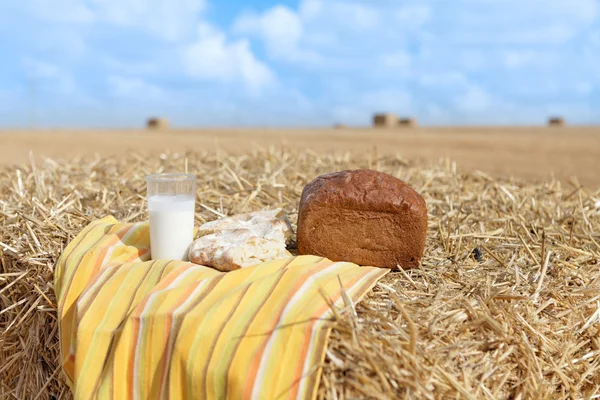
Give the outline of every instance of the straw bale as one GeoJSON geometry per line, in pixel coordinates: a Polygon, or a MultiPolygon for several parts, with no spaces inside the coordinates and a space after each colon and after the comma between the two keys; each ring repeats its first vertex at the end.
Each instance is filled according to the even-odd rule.
{"type": "Polygon", "coordinates": [[[425,255],[420,268],[388,274],[361,303],[334,310],[332,329],[318,395],[320,399],[387,398],[553,399],[600,398],[600,191],[580,186],[577,181],[528,183],[515,179],[496,179],[478,171],[457,171],[456,165],[446,160],[433,164],[368,154],[324,154],[285,148],[255,149],[240,157],[220,152],[101,158],[41,162],[0,169],[0,398],[31,399],[63,399],[72,397],[59,375],[56,301],[53,291],[53,268],[58,255],[80,229],[94,219],[110,214],[123,221],[145,220],[145,174],[164,171],[196,171],[198,178],[197,224],[239,212],[281,207],[295,220],[301,190],[315,175],[343,169],[365,167],[387,172],[410,183],[428,201],[429,225],[425,255]]]}
{"type": "Polygon", "coordinates": [[[147,129],[165,130],[169,128],[169,120],[166,118],[158,118],[152,117],[147,120],[147,129]]]}
{"type": "Polygon", "coordinates": [[[398,119],[396,115],[389,113],[384,113],[380,114],[375,114],[373,117],[373,126],[376,127],[388,127],[386,128],[394,127],[398,125],[398,119]]]}
{"type": "Polygon", "coordinates": [[[411,117],[407,117],[405,118],[400,118],[398,121],[398,125],[402,127],[416,127],[418,124],[417,119],[411,117]]]}

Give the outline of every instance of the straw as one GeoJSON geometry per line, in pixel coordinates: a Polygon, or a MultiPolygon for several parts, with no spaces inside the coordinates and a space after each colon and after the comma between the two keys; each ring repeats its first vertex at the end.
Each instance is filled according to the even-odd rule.
{"type": "Polygon", "coordinates": [[[263,149],[257,147],[242,156],[230,156],[223,152],[136,154],[123,158],[80,158],[67,161],[36,159],[38,163],[0,169],[0,398],[27,399],[71,398],[59,371],[56,302],[53,287],[53,265],[68,242],[88,223],[109,213],[121,220],[145,220],[145,174],[188,170],[197,173],[198,196],[196,218],[198,224],[238,212],[282,207],[295,222],[299,198],[305,184],[321,173],[371,166],[399,177],[421,191],[428,204],[429,226],[425,255],[418,269],[388,274],[360,304],[349,304],[335,313],[318,397],[336,399],[371,398],[580,399],[600,398],[600,191],[553,180],[534,184],[511,178],[499,179],[481,172],[457,173],[456,165],[446,159],[433,164],[374,154],[322,154],[283,147],[263,149]]]}

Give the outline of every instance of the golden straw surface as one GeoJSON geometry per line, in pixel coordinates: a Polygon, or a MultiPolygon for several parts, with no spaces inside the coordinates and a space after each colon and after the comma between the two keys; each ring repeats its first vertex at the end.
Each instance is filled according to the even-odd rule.
{"type": "Polygon", "coordinates": [[[426,249],[421,268],[391,273],[382,280],[362,303],[336,310],[318,398],[343,399],[359,398],[578,399],[600,398],[600,191],[581,187],[577,182],[528,183],[513,179],[499,180],[477,171],[459,175],[454,164],[446,160],[434,165],[407,161],[399,157],[378,157],[376,153],[328,155],[286,148],[254,149],[244,156],[232,156],[223,152],[177,154],[133,155],[123,158],[74,159],[67,162],[47,159],[39,163],[0,169],[0,398],[29,399],[71,398],[70,392],[61,380],[58,359],[56,303],[53,291],[53,265],[67,243],[91,220],[110,214],[123,221],[145,220],[145,174],[160,172],[192,172],[198,174],[197,225],[223,215],[283,206],[295,221],[299,198],[304,185],[321,173],[351,168],[371,168],[388,172],[406,181],[423,195],[428,204],[429,226],[426,249]]]}

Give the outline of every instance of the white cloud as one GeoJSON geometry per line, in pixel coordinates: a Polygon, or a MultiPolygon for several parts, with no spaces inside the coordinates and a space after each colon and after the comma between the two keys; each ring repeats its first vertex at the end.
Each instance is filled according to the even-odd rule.
{"type": "Polygon", "coordinates": [[[323,12],[324,6],[324,2],[321,0],[304,0],[300,2],[299,8],[299,12],[304,18],[308,19],[312,19],[319,15],[323,12]]]}
{"type": "Polygon", "coordinates": [[[341,14],[340,17],[345,19],[346,23],[351,24],[358,30],[367,29],[372,29],[377,27],[380,20],[380,11],[377,9],[369,5],[357,4],[352,5],[347,3],[340,2],[331,4],[336,8],[334,10],[341,14]]]}
{"type": "Polygon", "coordinates": [[[467,113],[480,113],[485,111],[489,111],[493,103],[492,97],[485,89],[475,86],[471,86],[466,91],[455,98],[456,107],[461,111],[467,113]]]}
{"type": "Polygon", "coordinates": [[[385,54],[381,57],[381,61],[384,67],[391,68],[407,68],[411,66],[412,56],[406,51],[401,51],[385,54]]]}
{"type": "Polygon", "coordinates": [[[303,23],[297,13],[285,6],[278,5],[270,9],[261,15],[254,13],[250,13],[242,15],[235,21],[232,29],[234,33],[241,35],[245,35],[257,37],[264,41],[267,52],[271,58],[301,65],[309,65],[321,67],[332,63],[327,58],[313,51],[302,48],[301,41],[305,33],[303,23]]]}
{"type": "Polygon", "coordinates": [[[418,25],[428,19],[428,7],[422,6],[401,7],[395,6],[379,6],[355,0],[344,1],[338,0],[302,0],[296,10],[282,5],[277,5],[261,13],[246,13],[237,18],[232,29],[234,33],[256,38],[263,42],[268,55],[274,60],[313,69],[360,69],[364,63],[369,64],[374,59],[379,59],[382,47],[394,52],[382,59],[385,67],[407,66],[407,54],[396,39],[402,33],[414,28],[415,24],[401,23],[401,18],[410,19],[418,25]]]}
{"type": "Polygon", "coordinates": [[[574,85],[576,93],[583,95],[587,95],[591,94],[594,88],[593,84],[587,81],[579,81],[574,85]]]}
{"type": "Polygon", "coordinates": [[[404,26],[409,26],[414,29],[422,26],[430,20],[432,11],[429,5],[423,4],[418,4],[414,5],[409,5],[401,8],[395,11],[395,15],[398,22],[404,26]]]}
{"type": "Polygon", "coordinates": [[[40,78],[42,79],[55,78],[60,75],[60,70],[58,66],[47,62],[27,57],[23,61],[24,66],[26,70],[27,75],[32,78],[40,78]]]}
{"type": "Polygon", "coordinates": [[[508,121],[544,120],[546,114],[562,105],[571,115],[590,116],[591,105],[596,104],[600,82],[600,47],[599,0],[485,0],[457,0],[452,2],[435,0],[299,0],[295,6],[273,0],[267,9],[248,11],[234,18],[230,28],[218,25],[210,18],[222,15],[223,2],[210,1],[210,13],[205,13],[208,0],[33,0],[0,4],[0,35],[15,42],[5,59],[23,63],[22,74],[49,95],[75,93],[73,99],[88,90],[96,90],[100,79],[115,97],[110,100],[134,108],[134,98],[152,98],[154,104],[172,104],[174,111],[201,100],[206,108],[218,98],[220,118],[226,119],[234,110],[244,122],[276,120],[334,122],[327,119],[367,123],[373,110],[389,111],[417,116],[426,122],[497,121],[499,114],[508,121]],[[275,110],[273,118],[262,110],[275,110]]]}
{"type": "Polygon", "coordinates": [[[418,77],[418,81],[421,85],[425,86],[441,88],[442,87],[457,87],[462,88],[467,86],[469,82],[465,75],[461,73],[456,71],[451,71],[446,70],[442,71],[438,71],[438,73],[424,72],[418,77]]]}
{"type": "Polygon", "coordinates": [[[531,0],[525,1],[489,0],[480,5],[468,0],[460,0],[455,2],[441,3],[435,9],[432,21],[436,22],[434,41],[443,41],[449,44],[478,45],[558,45],[566,43],[598,19],[598,0],[577,0],[573,1],[555,0],[531,0]]]}
{"type": "Polygon", "coordinates": [[[11,111],[14,111],[14,105],[19,103],[24,104],[27,100],[27,95],[26,91],[22,88],[4,89],[0,87],[0,112],[6,112],[6,115],[12,114],[11,111]]]}
{"type": "Polygon", "coordinates": [[[427,123],[433,124],[444,123],[448,123],[450,118],[449,109],[439,106],[440,105],[430,103],[426,105],[424,111],[423,115],[427,117],[427,123]]]}
{"type": "Polygon", "coordinates": [[[586,45],[596,49],[600,49],[600,29],[593,30],[595,31],[590,32],[586,45]]]}
{"type": "Polygon", "coordinates": [[[131,77],[126,77],[113,75],[108,77],[107,80],[111,93],[118,97],[124,98],[147,99],[156,99],[160,97],[164,94],[162,89],[155,85],[147,82],[139,78],[131,77]]]}
{"type": "MultiPolygon", "coordinates": [[[[72,114],[72,119],[80,118],[82,110],[89,109],[95,109],[99,104],[96,98],[90,95],[76,78],[74,71],[66,65],[26,56],[22,61],[23,70],[26,83],[18,89],[22,94],[20,102],[17,97],[9,104],[15,113],[23,112],[21,119],[26,126],[34,123],[38,126],[61,125],[60,119],[72,114]]],[[[71,121],[65,120],[63,126],[71,125],[71,121]]]]}
{"type": "Polygon", "coordinates": [[[91,8],[102,20],[119,26],[134,27],[150,32],[169,40],[178,40],[190,34],[205,5],[203,0],[90,0],[91,8]]]}
{"type": "Polygon", "coordinates": [[[151,33],[164,39],[175,41],[186,37],[193,32],[194,27],[205,5],[205,0],[89,0],[85,2],[78,0],[33,0],[26,2],[22,2],[18,7],[37,16],[41,20],[57,23],[67,23],[81,25],[102,24],[132,28],[151,33]]]}
{"type": "MultiPolygon", "coordinates": [[[[436,53],[438,58],[448,59],[450,64],[456,59],[459,68],[469,72],[479,72],[486,69],[489,65],[489,54],[479,48],[476,49],[471,47],[457,49],[457,54],[454,54],[454,59],[450,59],[451,55],[449,54],[440,54],[437,52],[432,52],[432,56],[436,58],[436,53]]],[[[451,52],[456,47],[452,46],[451,52]]]]}
{"type": "Polygon", "coordinates": [[[198,26],[198,37],[195,42],[182,49],[182,59],[187,73],[192,77],[204,80],[215,80],[228,83],[241,82],[250,89],[256,91],[274,81],[274,75],[267,65],[256,58],[250,48],[250,42],[246,39],[240,39],[228,42],[225,34],[209,24],[203,23],[198,26]]]}
{"type": "Polygon", "coordinates": [[[372,4],[366,4],[363,2],[352,0],[347,1],[335,0],[303,0],[299,7],[299,13],[302,20],[309,22],[327,22],[329,26],[343,27],[352,27],[357,30],[376,28],[380,21],[381,9],[373,6],[372,4]],[[330,18],[335,16],[337,18],[330,18]]]}
{"type": "Polygon", "coordinates": [[[554,0],[549,2],[538,0],[537,4],[549,6],[549,14],[560,19],[565,19],[571,23],[587,25],[594,23],[598,17],[600,12],[600,3],[596,0],[574,0],[568,1],[554,0]]]}
{"type": "Polygon", "coordinates": [[[26,57],[23,61],[23,65],[27,76],[32,89],[45,91],[56,94],[67,95],[75,94],[78,90],[76,82],[72,74],[69,70],[62,66],[42,60],[26,57]]]}
{"type": "Polygon", "coordinates": [[[244,34],[258,34],[261,38],[265,40],[267,46],[273,54],[284,54],[296,51],[299,42],[303,34],[303,27],[299,17],[296,13],[287,7],[278,5],[270,9],[262,15],[250,14],[243,15],[235,21],[233,28],[234,32],[244,34]]]}
{"type": "Polygon", "coordinates": [[[370,112],[387,111],[394,112],[401,114],[411,108],[412,102],[412,97],[410,92],[402,90],[385,88],[380,90],[369,92],[363,95],[361,101],[363,107],[368,109],[370,112]]]}
{"type": "Polygon", "coordinates": [[[66,23],[87,24],[93,22],[94,18],[94,13],[86,4],[82,4],[81,0],[55,0],[51,1],[45,0],[33,0],[29,2],[23,2],[18,7],[23,7],[29,10],[41,19],[54,22],[66,23]]]}
{"type": "Polygon", "coordinates": [[[371,2],[352,0],[300,0],[297,8],[278,5],[259,13],[246,13],[236,20],[232,29],[234,33],[258,39],[264,46],[268,59],[275,64],[285,62],[295,76],[307,77],[323,88],[311,101],[333,110],[333,117],[365,121],[367,109],[405,109],[439,120],[458,116],[463,121],[469,113],[481,118],[495,114],[495,109],[517,110],[514,101],[547,102],[546,96],[590,96],[593,92],[595,76],[600,84],[600,74],[590,69],[594,59],[600,61],[595,51],[600,41],[590,30],[591,24],[598,20],[598,0],[576,0],[572,4],[561,0],[532,0],[528,2],[513,0],[490,0],[484,3],[467,0],[452,2],[408,1],[399,5],[395,2],[371,2]],[[586,45],[589,53],[585,60],[577,57],[577,50],[565,50],[568,43],[582,35],[590,35],[586,45]],[[388,85],[387,89],[373,92],[372,88],[388,85]],[[345,90],[330,90],[335,87],[347,86],[345,90]],[[558,85],[551,82],[564,81],[558,85]]]}
{"type": "Polygon", "coordinates": [[[158,68],[156,64],[149,61],[141,62],[137,62],[133,61],[125,62],[113,57],[104,57],[104,64],[110,69],[124,74],[131,75],[145,75],[157,72],[158,68]]]}
{"type": "Polygon", "coordinates": [[[53,31],[47,32],[40,36],[37,42],[37,48],[50,55],[59,56],[62,60],[69,59],[73,60],[81,58],[85,54],[87,47],[83,38],[66,29],[58,29],[53,31]]]}
{"type": "Polygon", "coordinates": [[[513,69],[517,68],[521,68],[529,63],[534,62],[538,59],[540,55],[539,52],[528,50],[524,51],[520,51],[509,51],[505,54],[504,58],[504,62],[507,67],[513,69]]]}

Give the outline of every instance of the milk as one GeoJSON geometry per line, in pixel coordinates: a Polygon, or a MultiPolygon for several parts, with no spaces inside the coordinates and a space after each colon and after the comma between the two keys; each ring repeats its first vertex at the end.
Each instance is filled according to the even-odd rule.
{"type": "Polygon", "coordinates": [[[187,260],[187,254],[189,246],[193,240],[194,220],[194,197],[182,195],[170,196],[155,195],[148,198],[148,206],[150,222],[151,252],[151,258],[154,260],[160,259],[187,260]]]}

